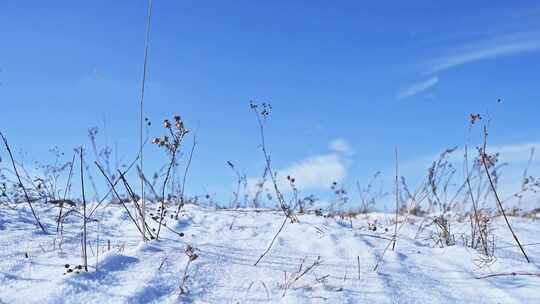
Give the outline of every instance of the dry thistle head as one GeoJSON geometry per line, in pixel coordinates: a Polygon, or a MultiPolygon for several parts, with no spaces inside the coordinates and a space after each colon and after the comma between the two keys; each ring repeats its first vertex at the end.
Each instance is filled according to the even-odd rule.
{"type": "Polygon", "coordinates": [[[263,103],[262,105],[263,107],[263,111],[262,109],[261,114],[264,118],[265,117],[269,116],[272,109],[271,105],[267,103],[263,103]]]}
{"type": "Polygon", "coordinates": [[[177,130],[183,130],[184,128],[184,124],[180,116],[179,115],[175,115],[174,118],[175,122],[175,126],[177,130]]]}
{"type": "Polygon", "coordinates": [[[255,111],[256,111],[256,113],[260,115],[264,118],[268,117],[270,115],[272,108],[271,104],[264,102],[262,103],[260,107],[262,109],[259,111],[258,112],[259,106],[256,102],[250,101],[250,108],[255,111]]]}
{"type": "Polygon", "coordinates": [[[493,167],[498,163],[499,159],[499,153],[489,154],[488,155],[481,146],[477,148],[479,155],[475,160],[475,165],[481,165],[485,163],[488,168],[492,168],[493,167]]]}
{"type": "Polygon", "coordinates": [[[470,116],[470,124],[473,125],[478,121],[480,121],[482,119],[481,115],[477,113],[478,114],[471,113],[470,116]]]}
{"type": "Polygon", "coordinates": [[[168,130],[168,134],[161,137],[154,138],[152,143],[161,147],[165,147],[168,152],[172,154],[176,153],[179,148],[184,137],[189,131],[185,127],[183,121],[179,115],[175,115],[174,117],[175,124],[175,128],[173,128],[171,123],[169,119],[164,119],[163,126],[164,124],[164,128],[168,130]]]}

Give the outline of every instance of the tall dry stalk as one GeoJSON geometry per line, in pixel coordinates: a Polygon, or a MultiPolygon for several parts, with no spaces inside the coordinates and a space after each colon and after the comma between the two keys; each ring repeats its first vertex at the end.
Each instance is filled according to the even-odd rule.
{"type": "Polygon", "coordinates": [[[262,105],[262,110],[259,112],[257,104],[251,102],[250,107],[256,116],[259,129],[261,144],[261,149],[264,155],[266,167],[275,191],[276,196],[281,209],[283,212],[285,217],[282,223],[264,252],[261,255],[254,264],[255,267],[269,252],[278,236],[283,230],[288,220],[292,223],[298,222],[298,220],[291,209],[287,204],[283,195],[278,186],[277,176],[272,169],[271,164],[271,160],[269,152],[267,150],[264,129],[264,122],[270,113],[272,108],[270,104],[264,103],[262,105]]]}
{"type": "Polygon", "coordinates": [[[516,234],[510,224],[503,207],[490,172],[489,173],[489,168],[492,164],[490,156],[486,153],[488,134],[487,128],[488,127],[484,126],[484,139],[483,148],[481,156],[482,163],[489,181],[490,186],[492,190],[497,203],[498,208],[506,222],[507,226],[519,248],[528,263],[530,263],[529,257],[527,255],[516,234]]]}
{"type": "MultiPolygon", "coordinates": [[[[151,23],[152,9],[152,0],[149,0],[147,19],[146,29],[145,46],[144,58],[143,71],[143,75],[141,83],[140,102],[140,108],[139,149],[139,153],[140,167],[142,173],[143,171],[143,131],[145,122],[144,121],[144,100],[145,86],[147,71],[147,65],[149,45],[151,23]]],[[[144,179],[141,174],[140,183],[141,181],[141,199],[142,217],[141,219],[143,228],[146,224],[146,215],[145,192],[144,186],[145,184],[144,179]]],[[[147,240],[143,229],[142,234],[143,241],[147,240]]]]}
{"type": "Polygon", "coordinates": [[[399,207],[399,191],[398,170],[398,150],[396,147],[395,152],[395,204],[396,202],[395,211],[395,226],[394,235],[393,237],[394,241],[392,245],[392,251],[394,251],[397,240],[398,221],[399,207]]]}
{"type": "Polygon", "coordinates": [[[82,193],[83,211],[83,223],[82,242],[82,246],[83,264],[85,271],[88,271],[87,245],[87,227],[86,204],[85,192],[84,181],[84,168],[83,149],[81,146],[80,151],[80,167],[81,189],[82,193]]]}

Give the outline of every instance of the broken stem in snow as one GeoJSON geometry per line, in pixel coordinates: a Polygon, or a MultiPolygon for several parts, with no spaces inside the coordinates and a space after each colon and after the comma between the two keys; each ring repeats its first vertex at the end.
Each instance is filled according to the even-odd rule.
{"type": "Polygon", "coordinates": [[[262,259],[271,249],[272,248],[274,243],[278,236],[281,232],[286,224],[288,219],[289,218],[285,217],[280,227],[274,236],[267,248],[263,253],[258,259],[255,263],[254,266],[257,266],[258,264],[262,259]]]}
{"type": "Polygon", "coordinates": [[[474,277],[477,279],[482,279],[494,277],[503,276],[536,276],[540,277],[540,271],[539,273],[527,272],[507,272],[505,273],[497,273],[480,276],[474,277]]]}

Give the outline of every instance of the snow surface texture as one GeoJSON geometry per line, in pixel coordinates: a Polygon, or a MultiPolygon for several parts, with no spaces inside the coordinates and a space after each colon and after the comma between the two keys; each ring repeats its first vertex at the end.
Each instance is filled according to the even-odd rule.
{"type": "MultiPolygon", "coordinates": [[[[477,275],[514,271],[539,272],[540,246],[536,245],[540,227],[537,219],[510,218],[532,261],[528,265],[515,246],[501,218],[494,221],[497,248],[495,262],[481,266],[478,252],[460,244],[459,235],[468,232],[469,222],[451,222],[457,245],[441,248],[431,239],[437,229],[429,219],[410,218],[400,231],[395,251],[387,250],[377,271],[372,271],[393,233],[393,215],[369,214],[349,221],[312,215],[299,215],[300,223],[287,224],[268,255],[256,266],[252,265],[264,250],[283,221],[282,213],[270,211],[256,212],[206,209],[188,204],[179,220],[168,220],[168,226],[184,233],[183,239],[164,229],[161,240],[142,244],[137,231],[121,207],[111,206],[97,214],[101,224],[89,223],[88,249],[90,269],[88,273],[66,273],[65,264],[80,265],[80,222],[76,221],[66,224],[62,246],[57,235],[38,232],[28,213],[7,208],[0,209],[0,303],[537,303],[540,298],[540,276],[502,276],[476,280],[477,275]],[[184,252],[190,244],[198,256],[186,269],[185,294],[180,294],[180,286],[189,258],[184,252]],[[377,231],[368,230],[368,224],[376,222],[377,231]],[[306,270],[306,274],[295,281],[295,276],[306,270]],[[320,264],[308,269],[320,257],[320,264]],[[302,271],[298,270],[303,261],[302,271]]],[[[42,219],[53,219],[57,211],[41,209],[42,219]]],[[[55,223],[46,221],[49,231],[55,231],[55,223]]]]}

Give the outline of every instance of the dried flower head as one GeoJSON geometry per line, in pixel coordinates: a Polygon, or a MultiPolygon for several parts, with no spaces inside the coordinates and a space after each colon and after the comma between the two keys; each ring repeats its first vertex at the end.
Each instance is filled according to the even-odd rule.
{"type": "Polygon", "coordinates": [[[184,125],[182,121],[177,121],[175,124],[176,129],[180,130],[184,129],[184,125]]]}
{"type": "Polygon", "coordinates": [[[473,125],[478,121],[482,119],[481,115],[477,113],[478,114],[471,113],[470,116],[470,124],[473,125]]]}
{"type": "Polygon", "coordinates": [[[485,163],[488,168],[492,168],[493,167],[498,163],[499,159],[499,153],[489,154],[485,152],[483,148],[479,147],[477,148],[479,156],[475,159],[475,165],[479,166],[484,164],[485,163]]]}

